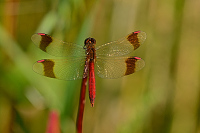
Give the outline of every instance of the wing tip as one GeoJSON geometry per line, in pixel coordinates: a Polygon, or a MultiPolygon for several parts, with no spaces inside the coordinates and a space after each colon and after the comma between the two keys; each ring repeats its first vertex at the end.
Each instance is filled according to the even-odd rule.
{"type": "Polygon", "coordinates": [[[135,34],[136,33],[140,44],[143,44],[147,37],[147,36],[146,32],[142,31],[137,31],[133,32],[135,34]]]}
{"type": "Polygon", "coordinates": [[[133,32],[127,36],[127,40],[131,43],[134,48],[135,51],[139,46],[140,48],[140,46],[146,39],[146,33],[142,31],[137,31],[133,32]]]}
{"type": "Polygon", "coordinates": [[[140,70],[145,66],[145,62],[142,58],[138,57],[133,57],[136,59],[136,63],[134,64],[136,64],[135,71],[136,72],[140,70]]]}
{"type": "Polygon", "coordinates": [[[127,58],[125,62],[126,62],[126,66],[127,68],[125,74],[125,75],[129,75],[136,72],[140,70],[144,67],[145,63],[144,60],[139,57],[130,57],[128,58],[127,58]]]}

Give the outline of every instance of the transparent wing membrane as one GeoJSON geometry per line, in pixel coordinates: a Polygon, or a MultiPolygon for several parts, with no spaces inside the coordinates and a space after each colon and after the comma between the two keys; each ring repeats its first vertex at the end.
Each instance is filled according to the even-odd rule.
{"type": "Polygon", "coordinates": [[[42,75],[45,76],[58,79],[65,80],[72,80],[79,79],[83,78],[83,74],[85,62],[85,59],[83,58],[74,58],[72,59],[46,59],[38,61],[33,65],[33,70],[37,73],[42,75]]]}
{"type": "Polygon", "coordinates": [[[115,78],[119,78],[124,76],[127,75],[131,74],[137,71],[138,71],[144,67],[145,63],[141,58],[137,57],[117,57],[115,58],[97,58],[95,68],[95,70],[98,76],[102,78],[108,78],[110,79],[115,78]]]}
{"type": "Polygon", "coordinates": [[[69,43],[61,41],[50,36],[46,34],[41,33],[37,33],[33,35],[32,36],[31,38],[35,45],[45,52],[46,52],[51,55],[55,56],[59,56],[59,57],[63,56],[76,57],[85,56],[85,50],[80,46],[74,43],[69,43]]]}
{"type": "Polygon", "coordinates": [[[108,56],[112,57],[117,56],[122,56],[130,53],[135,50],[145,41],[146,37],[146,33],[141,31],[137,31],[135,32],[134,32],[130,34],[123,38],[119,39],[119,40],[104,44],[96,48],[96,55],[100,57],[101,56],[108,56]]]}

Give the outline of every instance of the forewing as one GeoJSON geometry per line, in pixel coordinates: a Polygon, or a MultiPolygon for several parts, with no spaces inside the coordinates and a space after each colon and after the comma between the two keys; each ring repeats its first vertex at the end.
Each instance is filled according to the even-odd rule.
{"type": "Polygon", "coordinates": [[[123,76],[131,74],[137,71],[138,71],[144,67],[145,63],[141,58],[137,57],[119,57],[115,58],[97,58],[96,61],[95,69],[98,76],[102,78],[107,78],[111,79],[116,78],[123,77],[123,76]]]}
{"type": "Polygon", "coordinates": [[[116,41],[115,41],[108,43],[107,43],[96,48],[96,55],[100,57],[103,56],[109,56],[113,57],[116,56],[120,56],[125,55],[135,50],[145,41],[146,37],[146,33],[142,31],[137,31],[133,32],[127,36],[123,38],[116,41]]]}
{"type": "Polygon", "coordinates": [[[67,43],[60,40],[54,38],[46,34],[42,33],[37,33],[33,35],[32,36],[31,38],[35,45],[45,52],[46,52],[51,55],[56,56],[66,56],[73,57],[71,56],[77,57],[86,55],[85,54],[85,50],[80,46],[73,43],[67,43]]]}
{"type": "Polygon", "coordinates": [[[72,80],[79,79],[83,78],[83,74],[84,68],[85,59],[83,58],[71,58],[67,59],[45,59],[37,61],[33,66],[33,70],[37,73],[47,77],[59,79],[64,80],[72,80]]]}

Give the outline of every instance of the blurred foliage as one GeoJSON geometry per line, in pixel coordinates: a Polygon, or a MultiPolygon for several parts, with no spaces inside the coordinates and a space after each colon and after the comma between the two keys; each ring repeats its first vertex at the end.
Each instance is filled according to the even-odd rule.
{"type": "Polygon", "coordinates": [[[0,2],[0,93],[0,132],[5,133],[45,133],[49,111],[54,110],[60,111],[61,129],[63,133],[70,133],[75,132],[75,125],[81,80],[73,81],[63,81],[44,77],[37,74],[32,71],[32,64],[36,61],[43,58],[55,58],[43,52],[34,46],[30,39],[32,34],[39,32],[49,34],[58,39],[83,45],[84,39],[90,36],[97,40],[97,45],[116,40],[136,30],[141,30],[147,32],[147,39],[143,45],[132,54],[143,58],[147,65],[140,71],[135,74],[118,79],[106,79],[96,78],[96,100],[94,109],[91,106],[87,95],[83,127],[83,133],[192,133],[196,133],[200,132],[200,46],[200,15],[199,0],[193,0],[189,1],[181,0],[116,0],[100,0],[96,1],[82,0],[17,0],[4,0],[0,2]]]}

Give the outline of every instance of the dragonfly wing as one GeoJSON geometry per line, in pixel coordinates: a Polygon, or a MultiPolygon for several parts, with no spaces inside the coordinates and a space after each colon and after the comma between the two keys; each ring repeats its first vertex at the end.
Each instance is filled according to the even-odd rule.
{"type": "Polygon", "coordinates": [[[97,58],[95,67],[97,75],[102,78],[108,78],[110,79],[122,77],[126,75],[128,75],[140,70],[141,69],[144,67],[145,63],[141,58],[137,57],[118,57],[114,58],[97,58]]]}
{"type": "Polygon", "coordinates": [[[45,59],[37,61],[33,66],[33,70],[37,73],[47,77],[59,79],[64,80],[72,80],[79,79],[83,78],[83,74],[84,68],[85,59],[83,58],[71,58],[67,59],[45,59]]]}
{"type": "Polygon", "coordinates": [[[96,55],[99,56],[109,56],[113,57],[116,56],[120,56],[125,55],[135,50],[145,41],[146,37],[146,33],[142,31],[137,31],[133,32],[127,36],[121,39],[119,39],[119,40],[104,44],[96,48],[96,55]]]}
{"type": "Polygon", "coordinates": [[[37,33],[33,35],[32,36],[31,38],[35,45],[45,52],[46,52],[51,55],[56,56],[76,56],[74,57],[80,56],[84,56],[85,54],[85,50],[80,46],[76,44],[72,43],[67,43],[60,40],[54,38],[46,34],[42,33],[37,33]]]}

